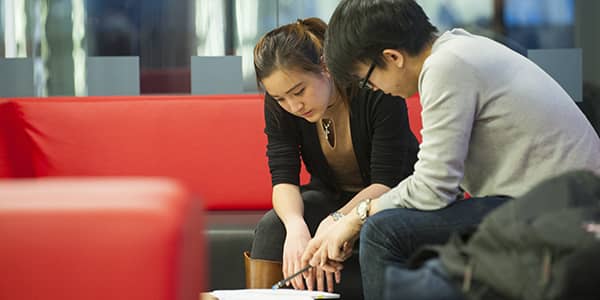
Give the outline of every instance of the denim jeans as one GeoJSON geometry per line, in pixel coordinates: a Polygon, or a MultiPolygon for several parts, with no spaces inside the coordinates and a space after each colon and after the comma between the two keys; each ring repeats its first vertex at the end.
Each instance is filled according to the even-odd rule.
{"type": "Polygon", "coordinates": [[[440,259],[429,259],[421,268],[414,270],[392,266],[387,268],[385,274],[385,289],[383,299],[388,300],[414,299],[415,300],[465,300],[465,298],[460,290],[450,280],[446,271],[442,265],[440,259]]]}
{"type": "Polygon", "coordinates": [[[431,211],[423,211],[412,209],[399,208],[384,210],[368,218],[361,230],[360,237],[360,263],[363,283],[364,299],[382,299],[385,288],[385,271],[387,266],[393,266],[400,269],[405,268],[409,258],[419,247],[429,244],[444,244],[453,232],[465,232],[473,230],[481,221],[485,215],[509,199],[508,197],[484,197],[458,201],[442,209],[431,211]]]}

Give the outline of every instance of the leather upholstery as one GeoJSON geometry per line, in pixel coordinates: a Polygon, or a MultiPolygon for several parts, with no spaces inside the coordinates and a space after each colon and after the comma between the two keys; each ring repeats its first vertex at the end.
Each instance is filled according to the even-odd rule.
{"type": "MultiPolygon", "coordinates": [[[[262,95],[166,96],[142,96],[20,98],[0,99],[0,178],[64,176],[80,177],[89,176],[164,176],[176,179],[196,197],[200,197],[209,217],[205,234],[210,255],[210,281],[207,289],[244,288],[244,273],[243,250],[250,250],[254,227],[264,212],[271,207],[271,188],[266,155],[262,95]]],[[[420,142],[420,104],[417,96],[407,99],[410,127],[420,142]]],[[[360,287],[360,279],[345,278],[342,282],[351,288],[360,287]]],[[[309,176],[303,171],[302,182],[307,182],[309,176]]]]}
{"type": "Polygon", "coordinates": [[[198,294],[204,290],[204,257],[203,236],[196,234],[203,227],[202,212],[198,201],[192,201],[187,192],[172,181],[163,179],[135,178],[108,178],[90,179],[60,179],[6,180],[0,181],[0,259],[0,299],[45,299],[49,300],[70,299],[135,299],[139,300],[156,299],[198,299],[198,294]]]}

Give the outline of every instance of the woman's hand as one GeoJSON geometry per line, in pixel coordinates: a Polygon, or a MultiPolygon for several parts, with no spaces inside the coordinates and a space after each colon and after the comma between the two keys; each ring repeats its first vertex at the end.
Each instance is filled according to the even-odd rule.
{"type": "MultiPolygon", "coordinates": [[[[283,262],[283,273],[284,277],[288,277],[296,272],[306,266],[301,260],[302,256],[306,247],[311,239],[309,230],[305,223],[297,223],[289,227],[284,245],[283,262]]],[[[341,275],[339,271],[333,272],[327,272],[319,267],[315,267],[302,276],[300,275],[289,282],[295,289],[306,289],[311,290],[316,289],[324,292],[326,287],[328,292],[333,292],[335,283],[339,283],[341,279],[341,275]]],[[[324,220],[319,227],[323,225],[322,229],[325,233],[331,225],[324,220]]]]}
{"type": "MultiPolygon", "coordinates": [[[[283,259],[282,270],[285,279],[304,267],[301,263],[301,259],[303,252],[311,238],[311,236],[307,226],[304,222],[298,222],[285,227],[287,232],[283,250],[283,259]]],[[[303,276],[298,276],[286,284],[291,284],[294,288],[303,290],[306,289],[304,282],[303,276]]]]}

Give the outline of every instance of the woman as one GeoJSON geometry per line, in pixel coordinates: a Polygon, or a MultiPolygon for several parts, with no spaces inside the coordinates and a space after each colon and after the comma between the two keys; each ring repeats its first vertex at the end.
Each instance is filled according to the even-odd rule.
{"type": "MultiPolygon", "coordinates": [[[[258,85],[266,91],[265,102],[266,133],[268,138],[267,152],[273,187],[273,209],[262,218],[257,227],[250,257],[246,257],[248,288],[266,288],[275,283],[282,274],[286,277],[301,269],[300,260],[307,244],[312,237],[326,231],[341,216],[353,212],[354,206],[364,198],[377,198],[412,173],[419,145],[409,128],[406,105],[403,100],[363,86],[338,89],[323,65],[322,52],[326,25],[321,19],[311,18],[277,28],[261,37],[254,50],[254,63],[258,85]],[[301,160],[312,177],[308,185],[300,186],[299,175],[301,160]]],[[[297,276],[291,283],[295,289],[317,289],[333,291],[334,280],[339,283],[339,274],[330,274],[314,268],[310,277],[297,276]]]]}

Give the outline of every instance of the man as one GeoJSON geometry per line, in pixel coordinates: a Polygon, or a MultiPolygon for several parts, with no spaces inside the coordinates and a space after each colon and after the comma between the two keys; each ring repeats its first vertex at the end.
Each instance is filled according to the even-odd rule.
{"type": "Polygon", "coordinates": [[[330,20],[325,49],[325,58],[329,71],[341,85],[358,80],[391,94],[408,97],[419,91],[422,105],[423,138],[414,173],[389,192],[377,199],[365,200],[357,206],[357,213],[346,214],[329,232],[313,238],[303,257],[305,263],[322,265],[332,271],[338,269],[351,252],[351,246],[360,233],[360,260],[365,299],[381,299],[386,267],[396,269],[405,267],[408,257],[422,244],[444,243],[452,232],[467,230],[477,225],[485,215],[508,199],[519,196],[544,179],[572,170],[585,169],[600,173],[600,140],[589,123],[566,92],[548,75],[528,59],[494,41],[457,29],[439,35],[419,5],[412,0],[342,0],[330,20]],[[473,199],[461,200],[463,189],[473,195],[473,199]]]}

